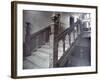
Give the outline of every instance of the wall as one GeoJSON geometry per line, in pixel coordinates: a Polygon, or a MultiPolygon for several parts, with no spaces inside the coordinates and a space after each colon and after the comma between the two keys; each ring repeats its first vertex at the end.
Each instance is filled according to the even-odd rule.
{"type": "Polygon", "coordinates": [[[28,22],[32,23],[31,24],[31,30],[32,28],[31,33],[32,34],[50,25],[51,21],[52,23],[51,18],[52,12],[47,12],[43,11],[45,12],[41,11],[30,11],[26,10],[28,11],[24,11],[24,28],[26,25],[25,23],[28,22]]]}
{"type": "MultiPolygon", "coordinates": [[[[11,10],[10,12],[11,8],[10,8],[11,6],[11,0],[0,0],[0,80],[15,80],[10,78],[11,58],[11,10]]],[[[30,79],[32,78],[22,79],[20,80],[100,80],[100,70],[99,68],[99,73],[97,74],[80,75],[67,76],[57,77],[52,77],[38,78],[30,79]]],[[[45,2],[58,3],[71,4],[92,5],[98,5],[99,10],[98,14],[100,14],[100,0],[32,0],[30,1],[45,2]]],[[[98,66],[100,69],[100,54],[98,54],[98,64],[99,62],[98,66]]],[[[100,47],[100,36],[98,36],[98,44],[99,46],[97,47],[100,47]]],[[[98,34],[100,34],[100,27],[98,27],[98,34]]],[[[98,20],[100,23],[100,15],[97,17],[99,17],[98,20]]],[[[98,49],[98,53],[100,53],[100,49],[98,49]]],[[[99,26],[100,26],[99,22],[98,25],[99,26]]]]}
{"type": "MultiPolygon", "coordinates": [[[[24,28],[23,32],[24,30],[23,35],[23,39],[25,43],[26,26],[28,25],[25,23],[29,22],[30,23],[30,27],[31,29],[30,34],[33,34],[47,27],[52,24],[53,20],[52,22],[51,18],[53,14],[53,12],[48,11],[50,12],[46,11],[42,11],[28,10],[23,10],[23,30],[24,28]]],[[[76,17],[75,18],[75,22],[78,17],[79,19],[80,14],[78,13],[73,13],[67,12],[69,13],[65,12],[67,13],[63,12],[61,13],[60,11],[61,16],[60,21],[61,22],[61,26],[65,29],[68,29],[66,28],[70,27],[70,16],[76,17]]]]}

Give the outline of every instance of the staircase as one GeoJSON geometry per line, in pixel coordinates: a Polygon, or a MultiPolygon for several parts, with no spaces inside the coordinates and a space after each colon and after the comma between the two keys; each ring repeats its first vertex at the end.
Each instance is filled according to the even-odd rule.
{"type": "MultiPolygon", "coordinates": [[[[50,65],[54,64],[49,62],[51,61],[49,60],[52,60],[53,50],[53,48],[49,45],[51,45],[49,41],[48,43],[45,43],[45,45],[43,45],[35,51],[33,52],[32,53],[30,56],[24,57],[23,64],[23,69],[40,69],[43,68],[41,69],[46,68],[50,68],[50,65]]],[[[58,61],[60,59],[63,54],[63,43],[59,43],[58,50],[58,61]]],[[[65,48],[66,50],[71,47],[69,47],[68,39],[69,38],[65,39],[65,48]]],[[[73,41],[73,40],[74,39],[70,40],[73,41]]]]}
{"type": "MultiPolygon", "coordinates": [[[[36,51],[32,52],[31,51],[31,55],[26,57],[24,57],[23,62],[23,69],[34,69],[49,68],[56,67],[58,64],[59,66],[58,61],[62,61],[61,57],[62,58],[65,57],[67,51],[74,42],[76,38],[77,38],[80,33],[80,31],[79,33],[80,27],[77,27],[79,23],[77,22],[75,23],[71,26],[60,33],[58,35],[59,30],[59,26],[60,27],[62,26],[57,23],[60,23],[59,18],[59,16],[56,16],[55,14],[53,21],[53,22],[49,27],[39,31],[39,32],[34,34],[33,36],[29,38],[29,36],[25,39],[27,39],[26,42],[27,43],[29,43],[30,42],[29,39],[31,40],[31,43],[33,46],[31,47],[33,51],[33,49],[35,45],[36,51]],[[38,45],[37,47],[38,44],[40,48],[37,49],[38,45]],[[55,19],[55,16],[57,17],[55,19]],[[67,35],[67,39],[66,37],[67,35]],[[41,44],[42,43],[44,44],[41,44]],[[42,45],[39,45],[40,44],[42,45]]],[[[28,35],[29,33],[29,31],[25,31],[27,32],[28,35]]],[[[29,52],[30,54],[30,49],[29,52]]],[[[27,51],[26,53],[28,53],[27,51]]]]}
{"type": "Polygon", "coordinates": [[[37,69],[40,68],[38,69],[43,68],[49,68],[49,58],[51,53],[52,55],[52,47],[51,49],[49,43],[46,43],[46,44],[42,46],[42,47],[37,49],[37,51],[32,52],[31,56],[25,57],[23,63],[23,69],[37,69]]]}

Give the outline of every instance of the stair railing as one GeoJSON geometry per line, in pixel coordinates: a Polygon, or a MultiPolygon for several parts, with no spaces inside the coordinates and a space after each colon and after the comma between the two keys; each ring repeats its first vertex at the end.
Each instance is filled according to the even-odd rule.
{"type": "Polygon", "coordinates": [[[81,31],[81,26],[80,28],[81,25],[79,21],[78,21],[71,26],[59,34],[57,36],[57,31],[56,33],[57,29],[56,28],[60,26],[56,24],[58,23],[54,23],[54,27],[53,25],[54,29],[54,40],[53,45],[54,43],[53,48],[53,67],[57,67],[58,65],[58,63],[61,57],[65,55],[63,54],[68,54],[66,52],[71,46],[75,41],[77,39],[81,32],[80,29],[81,31]],[[59,48],[60,44],[58,43],[62,42],[62,55],[60,51],[59,53],[59,48]],[[66,43],[68,47],[66,49],[66,43]]]}
{"type": "Polygon", "coordinates": [[[31,23],[27,22],[26,25],[26,32],[25,39],[25,43],[23,43],[23,52],[24,50],[23,55],[26,56],[30,56],[32,53],[33,52],[35,51],[43,45],[48,42],[49,42],[50,32],[50,26],[47,27],[41,30],[39,30],[39,31],[32,34],[31,31],[31,25],[32,27],[31,23]]]}
{"type": "Polygon", "coordinates": [[[41,47],[43,45],[45,45],[45,43],[49,42],[50,32],[50,27],[49,26],[31,35],[31,46],[30,44],[31,48],[31,51],[34,51],[41,47]]]}

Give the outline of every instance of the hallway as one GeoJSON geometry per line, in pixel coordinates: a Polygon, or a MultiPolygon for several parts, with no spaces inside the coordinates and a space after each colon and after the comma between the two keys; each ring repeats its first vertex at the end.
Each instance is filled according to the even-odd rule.
{"type": "Polygon", "coordinates": [[[91,51],[90,53],[91,49],[91,45],[90,42],[91,44],[91,39],[88,35],[88,33],[87,35],[86,33],[82,35],[77,42],[71,54],[70,59],[71,60],[67,60],[69,61],[65,64],[66,67],[70,67],[81,66],[90,66],[91,64],[91,51]]]}

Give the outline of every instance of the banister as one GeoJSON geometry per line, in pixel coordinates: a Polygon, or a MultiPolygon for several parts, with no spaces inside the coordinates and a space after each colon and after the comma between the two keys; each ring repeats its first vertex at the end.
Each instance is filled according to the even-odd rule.
{"type": "MultiPolygon", "coordinates": [[[[54,41],[54,45],[58,45],[59,41],[62,40],[63,42],[63,47],[62,45],[63,50],[63,54],[65,54],[66,50],[65,49],[65,36],[68,35],[69,37],[69,46],[71,46],[73,42],[74,40],[75,42],[76,36],[75,37],[76,33],[78,37],[79,32],[77,31],[80,30],[80,26],[77,25],[81,25],[79,24],[81,23],[77,22],[75,23],[72,25],[70,25],[72,26],[68,28],[59,34],[55,36],[54,41]],[[76,27],[76,32],[75,30],[76,27]],[[70,41],[73,40],[72,42],[70,41]]],[[[54,46],[54,51],[57,51],[52,54],[55,54],[54,58],[57,57],[58,57],[58,46],[54,46]]],[[[58,63],[59,60],[54,62],[56,65],[57,67],[58,63]]]]}
{"type": "Polygon", "coordinates": [[[47,27],[40,30],[32,34],[31,37],[32,38],[36,36],[42,32],[46,31],[47,29],[50,33],[50,26],[47,26],[47,27]]]}

